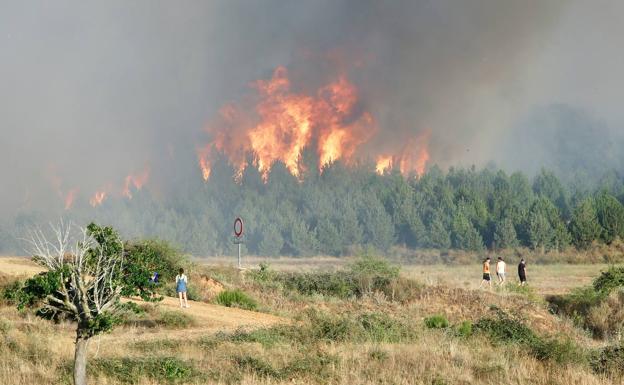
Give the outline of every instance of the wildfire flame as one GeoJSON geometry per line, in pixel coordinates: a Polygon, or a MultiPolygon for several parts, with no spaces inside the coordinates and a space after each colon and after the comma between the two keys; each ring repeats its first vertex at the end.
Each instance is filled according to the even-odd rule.
{"type": "Polygon", "coordinates": [[[131,187],[133,186],[136,191],[140,190],[149,179],[149,174],[150,172],[148,167],[140,174],[131,174],[125,177],[124,186],[121,194],[129,199],[132,199],[132,194],[131,187]]]}
{"type": "Polygon", "coordinates": [[[78,189],[76,188],[72,188],[66,195],[64,201],[64,209],[67,210],[71,209],[75,200],[76,195],[78,191],[78,189]]]}
{"type": "Polygon", "coordinates": [[[381,175],[382,175],[387,171],[392,170],[393,158],[391,155],[381,155],[377,157],[376,166],[376,172],[381,175]]]}
{"type": "Polygon", "coordinates": [[[107,195],[108,194],[104,191],[98,191],[90,198],[89,202],[91,206],[96,207],[102,204],[107,195]]]}
{"type": "Polygon", "coordinates": [[[424,130],[419,136],[409,139],[399,153],[394,155],[381,155],[377,157],[376,166],[377,173],[382,174],[397,167],[403,175],[408,175],[414,171],[418,177],[423,175],[430,157],[428,148],[428,144],[431,132],[430,130],[424,130]]]}
{"type": "Polygon", "coordinates": [[[220,109],[217,121],[209,126],[208,131],[214,139],[207,146],[198,150],[199,164],[205,181],[209,178],[211,170],[211,157],[214,151],[225,153],[233,164],[241,170],[247,166],[246,156],[251,153],[255,157],[254,164],[265,177],[275,161],[282,161],[293,175],[298,176],[300,172],[300,157],[304,148],[314,148],[319,156],[319,169],[328,164],[339,159],[351,160],[358,146],[370,139],[377,130],[377,126],[371,114],[358,108],[359,99],[356,87],[343,76],[333,82],[321,87],[311,95],[293,92],[291,82],[285,67],[277,67],[270,80],[258,80],[251,85],[255,92],[254,117],[247,114],[247,107],[229,104],[220,109]]]}

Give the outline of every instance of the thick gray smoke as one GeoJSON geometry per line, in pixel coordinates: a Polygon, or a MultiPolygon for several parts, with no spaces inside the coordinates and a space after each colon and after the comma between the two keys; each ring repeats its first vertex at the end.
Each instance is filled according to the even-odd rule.
{"type": "MultiPolygon", "coordinates": [[[[547,150],[562,136],[576,148],[589,138],[583,128],[586,122],[614,141],[621,138],[624,111],[618,105],[624,87],[622,42],[624,5],[620,2],[598,1],[362,1],[226,1],[214,2],[198,1],[68,2],[7,1],[0,3],[0,143],[2,186],[0,190],[0,213],[9,215],[19,209],[46,209],[62,207],[61,197],[76,189],[76,199],[85,201],[98,189],[120,190],[126,175],[150,169],[150,187],[156,194],[165,194],[184,178],[200,178],[196,163],[196,147],[208,141],[202,129],[223,103],[241,98],[252,80],[269,77],[275,66],[284,65],[303,82],[324,76],[342,65],[362,93],[364,102],[379,122],[381,130],[369,145],[390,150],[425,129],[431,130],[431,161],[442,166],[480,164],[493,161],[511,168],[524,167],[531,171],[556,159],[547,150]],[[564,133],[540,135],[539,117],[552,112],[573,118],[586,116],[567,138],[565,128],[544,125],[545,129],[564,133]],[[548,109],[551,104],[567,104],[565,108],[548,109]]],[[[599,152],[601,142],[591,148],[599,152]]]]}

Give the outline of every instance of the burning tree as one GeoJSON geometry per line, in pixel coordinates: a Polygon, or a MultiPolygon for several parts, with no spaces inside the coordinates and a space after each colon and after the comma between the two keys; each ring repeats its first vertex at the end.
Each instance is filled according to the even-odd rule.
{"type": "Polygon", "coordinates": [[[32,231],[28,242],[31,246],[35,260],[49,270],[26,281],[18,307],[38,307],[37,315],[47,319],[56,320],[64,318],[77,322],[76,335],[74,371],[74,381],[76,385],[83,385],[87,383],[86,369],[88,343],[94,335],[111,330],[116,323],[120,302],[120,295],[124,287],[124,245],[117,232],[110,227],[101,227],[92,223],[85,229],[75,231],[71,224],[67,225],[61,224],[57,227],[52,227],[52,236],[48,237],[44,232],[38,229],[32,231]]]}

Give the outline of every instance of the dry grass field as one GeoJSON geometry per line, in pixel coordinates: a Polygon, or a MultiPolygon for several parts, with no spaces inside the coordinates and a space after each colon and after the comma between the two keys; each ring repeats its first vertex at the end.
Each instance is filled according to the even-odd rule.
{"type": "MultiPolygon", "coordinates": [[[[270,269],[260,273],[257,266],[263,259],[245,259],[246,271],[239,273],[226,259],[198,262],[191,272],[190,286],[195,285],[197,301],[191,301],[190,309],[180,309],[177,300],[169,297],[154,305],[135,300],[142,312],[109,333],[93,338],[89,353],[89,375],[92,384],[424,384],[622,384],[621,372],[598,370],[592,358],[606,347],[618,342],[613,339],[595,339],[568,318],[554,315],[548,310],[545,295],[566,293],[574,288],[589,284],[607,265],[556,265],[528,266],[530,289],[521,292],[512,281],[507,289],[478,289],[481,266],[402,266],[399,280],[382,289],[355,295],[334,295],[323,292],[334,275],[317,275],[316,271],[344,271],[355,260],[339,260],[331,258],[297,259],[282,258],[270,261],[270,269]],[[209,276],[225,289],[241,289],[258,303],[256,311],[218,305],[198,282],[201,276],[209,276]],[[518,320],[534,334],[508,341],[492,332],[478,331],[484,320],[496,320],[493,308],[518,320]],[[449,325],[437,325],[431,318],[440,314],[449,325]],[[310,286],[319,292],[306,293],[310,286]],[[296,275],[303,271],[310,275],[296,275]]],[[[70,384],[74,328],[69,322],[55,324],[38,318],[28,311],[19,312],[6,301],[0,306],[0,384],[70,384]]],[[[0,276],[2,284],[38,273],[40,269],[26,258],[0,258],[0,276]]],[[[519,323],[509,323],[506,328],[516,328],[519,323]]]]}

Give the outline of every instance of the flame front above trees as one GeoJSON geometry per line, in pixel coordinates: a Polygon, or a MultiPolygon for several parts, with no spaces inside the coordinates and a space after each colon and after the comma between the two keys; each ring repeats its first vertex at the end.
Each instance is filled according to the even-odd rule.
{"type": "Polygon", "coordinates": [[[376,160],[376,172],[381,175],[393,169],[397,168],[403,175],[407,176],[414,173],[419,177],[423,175],[430,157],[428,148],[429,140],[431,134],[431,130],[426,130],[416,137],[410,138],[399,152],[395,154],[391,154],[379,155],[376,160]]]}
{"type": "Polygon", "coordinates": [[[352,160],[358,146],[368,141],[378,130],[377,124],[370,113],[362,110],[356,87],[343,76],[339,76],[337,80],[319,88],[312,95],[294,92],[285,67],[278,67],[270,80],[259,80],[253,83],[252,87],[255,91],[252,106],[229,104],[220,109],[217,120],[208,126],[207,132],[212,136],[212,141],[198,151],[199,162],[203,177],[207,180],[210,175],[211,156],[216,152],[223,152],[239,171],[247,166],[246,156],[251,153],[255,158],[254,164],[265,177],[275,161],[282,161],[293,175],[298,176],[301,171],[299,161],[304,148],[312,148],[317,152],[319,160],[318,169],[331,162],[342,159],[348,162],[352,160]],[[248,114],[247,110],[253,110],[255,114],[248,114]]]}
{"type": "Polygon", "coordinates": [[[131,174],[125,177],[124,186],[121,194],[129,199],[132,199],[132,195],[131,186],[137,191],[141,189],[148,180],[150,172],[148,167],[140,174],[131,174]]]}
{"type": "Polygon", "coordinates": [[[91,206],[96,207],[101,205],[105,199],[107,195],[108,194],[104,191],[98,191],[90,198],[89,202],[91,206]]]}

